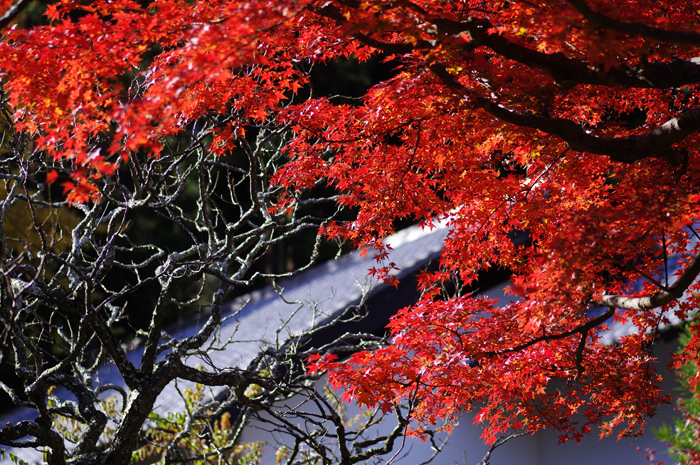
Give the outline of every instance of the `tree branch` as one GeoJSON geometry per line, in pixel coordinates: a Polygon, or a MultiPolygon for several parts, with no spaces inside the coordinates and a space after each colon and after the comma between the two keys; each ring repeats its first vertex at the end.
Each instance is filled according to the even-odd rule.
{"type": "Polygon", "coordinates": [[[39,445],[47,445],[51,450],[48,454],[48,465],[65,465],[65,459],[64,455],[65,449],[62,437],[56,432],[50,429],[42,427],[35,421],[24,420],[12,425],[8,424],[0,430],[0,441],[4,444],[8,444],[14,447],[35,447],[39,445]],[[31,436],[36,437],[36,441],[16,442],[24,437],[31,436]]]}
{"type": "Polygon", "coordinates": [[[520,126],[537,129],[545,133],[559,137],[573,150],[608,156],[614,161],[630,164],[646,158],[664,158],[674,165],[678,165],[684,162],[688,155],[675,150],[672,146],[700,130],[700,108],[690,110],[675,117],[658,127],[644,134],[621,137],[600,137],[591,134],[579,125],[570,120],[562,118],[548,118],[529,113],[517,113],[487,99],[482,97],[475,99],[475,104],[489,113],[506,122],[520,126]]]}
{"type": "Polygon", "coordinates": [[[522,127],[537,129],[545,133],[559,137],[573,150],[608,156],[614,161],[630,164],[646,158],[664,158],[674,165],[682,164],[688,156],[673,148],[673,144],[680,142],[700,130],[700,108],[687,111],[645,134],[611,138],[592,135],[579,125],[570,120],[562,118],[549,118],[529,113],[518,113],[488,99],[483,97],[473,97],[473,92],[465,87],[440,64],[434,63],[429,67],[445,85],[460,92],[476,106],[505,122],[522,127]]]}
{"type": "MultiPolygon", "coordinates": [[[[354,32],[352,36],[364,44],[388,54],[407,54],[418,50],[435,49],[437,42],[444,43],[443,37],[458,38],[464,34],[468,35],[469,41],[459,45],[468,54],[481,45],[506,58],[518,62],[526,66],[539,69],[548,73],[559,87],[570,87],[577,84],[584,84],[634,88],[656,88],[665,89],[700,83],[700,57],[685,60],[677,59],[667,62],[641,62],[633,66],[620,65],[605,71],[602,66],[591,66],[588,61],[569,58],[562,53],[543,53],[511,41],[500,34],[488,32],[493,29],[493,24],[485,19],[472,17],[465,21],[453,21],[430,14],[411,3],[411,8],[437,27],[436,41],[420,40],[414,43],[393,43],[381,41],[361,32],[354,32]]],[[[350,23],[334,5],[329,4],[314,11],[318,14],[343,24],[350,23]]],[[[700,37],[700,34],[692,33],[692,37],[700,37]]]]}
{"type": "Polygon", "coordinates": [[[674,300],[680,298],[700,273],[700,252],[691,261],[686,269],[674,283],[666,289],[658,292],[650,296],[640,297],[629,297],[610,295],[606,295],[600,300],[592,303],[593,305],[634,310],[649,310],[669,304],[674,300]]]}
{"type": "Polygon", "coordinates": [[[5,12],[5,14],[0,17],[0,30],[1,30],[8,26],[33,0],[20,0],[5,12]]]}
{"type": "Polygon", "coordinates": [[[484,46],[508,59],[516,61],[526,66],[543,70],[549,74],[560,87],[570,87],[576,84],[584,84],[633,88],[673,88],[700,82],[700,57],[684,60],[677,59],[669,62],[642,62],[633,66],[620,65],[605,71],[602,66],[592,66],[586,61],[568,58],[562,53],[549,54],[536,51],[511,41],[501,35],[486,32],[493,26],[487,21],[474,19],[464,23],[458,23],[448,28],[452,32],[457,32],[462,29],[469,34],[470,41],[462,46],[464,50],[470,50],[477,46],[484,46]]]}
{"type": "MultiPolygon", "coordinates": [[[[584,324],[576,327],[570,330],[559,333],[540,336],[532,339],[522,344],[504,349],[479,354],[479,356],[486,356],[503,355],[509,353],[519,352],[540,342],[563,339],[578,334],[585,336],[592,329],[601,324],[613,316],[615,312],[615,308],[609,308],[604,313],[588,321],[584,324]]],[[[582,352],[583,348],[580,349],[582,352]]]]}
{"type": "Polygon", "coordinates": [[[625,22],[614,19],[590,8],[585,0],[567,0],[587,20],[593,24],[633,36],[639,36],[646,37],[665,42],[694,45],[700,45],[700,34],[695,32],[679,31],[671,31],[658,28],[635,22],[625,22]]]}

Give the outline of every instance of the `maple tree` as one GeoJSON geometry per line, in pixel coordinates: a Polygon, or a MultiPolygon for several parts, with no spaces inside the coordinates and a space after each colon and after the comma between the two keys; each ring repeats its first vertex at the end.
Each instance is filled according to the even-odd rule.
{"type": "MultiPolygon", "coordinates": [[[[322,354],[311,358],[311,371],[330,370],[330,382],[360,403],[389,411],[401,400],[411,399],[413,434],[439,422],[448,428],[461,412],[478,407],[489,443],[510,426],[532,432],[544,427],[560,429],[563,439],[578,438],[600,425],[600,434],[636,434],[664,397],[651,364],[653,340],[671,311],[679,319],[691,319],[698,305],[698,172],[700,3],[690,0],[421,1],[287,0],[253,2],[156,0],[147,4],[124,0],[90,2],[60,1],[46,8],[47,25],[19,29],[11,24],[30,2],[3,1],[0,67],[13,130],[12,143],[29,138],[47,181],[60,183],[69,203],[86,207],[116,200],[108,188],[124,166],[168,166],[172,140],[185,134],[215,163],[243,147],[250,160],[250,185],[263,190],[249,197],[257,214],[271,221],[296,213],[313,188],[325,183],[340,193],[338,204],[357,213],[354,222],[323,222],[323,235],[378,249],[376,275],[392,283],[390,251],[381,240],[393,231],[396,220],[410,219],[429,227],[439,218],[451,227],[438,272],[421,275],[422,300],[400,312],[390,323],[391,344],[338,362],[322,354]],[[370,88],[361,99],[316,95],[309,80],[309,66],[349,57],[364,60],[375,56],[394,64],[394,75],[370,88]],[[480,272],[495,268],[511,270],[513,301],[503,305],[470,296],[480,272]],[[260,162],[246,141],[257,126],[272,127],[268,141],[289,130],[272,161],[260,162]],[[601,333],[613,323],[632,323],[637,331],[612,345],[602,344],[601,333]],[[463,292],[446,296],[441,290],[452,280],[463,292]],[[511,240],[516,233],[528,234],[526,244],[511,240]]],[[[700,331],[696,330],[679,362],[693,360],[700,349],[700,331]]],[[[205,258],[202,270],[221,278],[205,258]]],[[[261,233],[261,249],[273,241],[261,233]]]]}

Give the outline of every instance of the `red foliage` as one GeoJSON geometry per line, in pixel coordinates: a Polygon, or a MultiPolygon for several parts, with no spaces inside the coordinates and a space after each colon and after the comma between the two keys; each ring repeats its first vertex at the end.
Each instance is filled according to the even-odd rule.
{"type": "MultiPolygon", "coordinates": [[[[146,8],[128,0],[92,1],[87,6],[66,0],[47,9],[50,25],[23,30],[7,26],[0,48],[1,77],[12,106],[17,129],[36,136],[36,143],[54,160],[72,163],[72,181],[63,184],[71,203],[97,198],[99,177],[112,175],[121,160],[136,150],[158,155],[164,139],[208,114],[230,115],[227,126],[214,129],[211,151],[220,156],[232,147],[251,121],[277,121],[295,132],[285,151],[291,161],[279,171],[275,181],[291,194],[279,201],[279,209],[289,209],[295,192],[310,188],[321,178],[342,193],[341,203],[359,211],[352,225],[328,224],[323,234],[381,248],[396,219],[409,218],[429,224],[437,217],[451,227],[438,274],[420,276],[423,298],[391,321],[392,345],[376,352],[361,352],[344,362],[314,360],[314,369],[331,369],[331,383],[344,389],[346,397],[385,409],[405,398],[415,403],[415,423],[449,422],[465,410],[477,408],[489,442],[510,425],[533,431],[548,426],[575,440],[598,424],[602,433],[635,434],[662,400],[648,349],[666,309],[685,319],[697,308],[699,260],[696,230],[700,193],[700,63],[700,4],[668,0],[382,1],[347,0],[207,1],[155,0],[146,8]],[[291,106],[287,99],[308,83],[303,65],[353,56],[363,60],[374,55],[399,63],[394,76],[374,86],[356,106],[313,97],[291,106]],[[451,276],[472,285],[480,271],[494,267],[511,269],[513,302],[504,306],[468,295],[442,298],[439,285],[451,276]],[[637,332],[612,346],[600,343],[599,334],[614,320],[636,324],[637,332]],[[131,76],[145,91],[135,99],[123,84],[131,76]],[[514,231],[527,231],[532,241],[518,246],[509,239],[514,231]],[[667,275],[667,257],[678,257],[676,277],[667,275]],[[110,147],[96,152],[91,143],[98,134],[110,147]],[[588,310],[592,307],[608,309],[595,318],[588,310]],[[143,65],[147,53],[156,58],[143,65]]],[[[697,358],[700,337],[697,333],[686,355],[697,358]]],[[[371,272],[390,279],[390,265],[371,272]]]]}

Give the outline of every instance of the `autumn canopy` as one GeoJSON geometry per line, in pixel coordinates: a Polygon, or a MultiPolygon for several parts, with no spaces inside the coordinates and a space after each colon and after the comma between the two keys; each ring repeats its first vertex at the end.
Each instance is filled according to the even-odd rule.
{"type": "MultiPolygon", "coordinates": [[[[362,352],[339,364],[328,358],[312,360],[311,369],[331,369],[331,382],[359,402],[388,409],[398,399],[411,399],[416,433],[422,425],[453,421],[464,409],[478,408],[490,441],[511,425],[531,431],[550,426],[575,439],[599,425],[603,434],[635,434],[662,399],[649,348],[669,312],[682,319],[691,317],[699,303],[700,248],[695,227],[700,214],[700,2],[671,0],[383,1],[345,0],[317,1],[157,0],[150,3],[125,0],[59,1],[47,7],[44,26],[20,28],[13,23],[29,2],[4,0],[0,62],[3,91],[8,96],[15,128],[45,152],[47,182],[60,183],[69,203],[100,202],[100,184],[136,152],[158,158],[169,139],[215,114],[219,123],[201,140],[217,157],[225,157],[247,137],[250,123],[267,121],[292,134],[283,152],[288,159],[272,181],[284,189],[268,203],[271,216],[289,212],[303,192],[321,183],[341,193],[340,204],[357,213],[355,222],[325,224],[322,234],[380,249],[376,274],[390,281],[391,254],[380,241],[394,231],[395,220],[415,220],[428,227],[439,218],[451,227],[438,272],[421,275],[422,299],[391,320],[392,344],[375,352],[362,352]],[[393,74],[357,99],[315,95],[308,72],[314,66],[346,58],[384,60],[393,74]],[[512,303],[503,306],[470,296],[480,271],[496,268],[512,271],[512,303]],[[630,321],[638,330],[613,345],[603,345],[598,336],[609,324],[630,321]],[[441,290],[454,281],[468,291],[446,295],[441,290]],[[527,241],[513,242],[515,235],[527,235],[527,241]],[[677,271],[670,270],[669,259],[677,260],[677,271]]],[[[698,354],[699,333],[687,352],[698,354]]]]}

